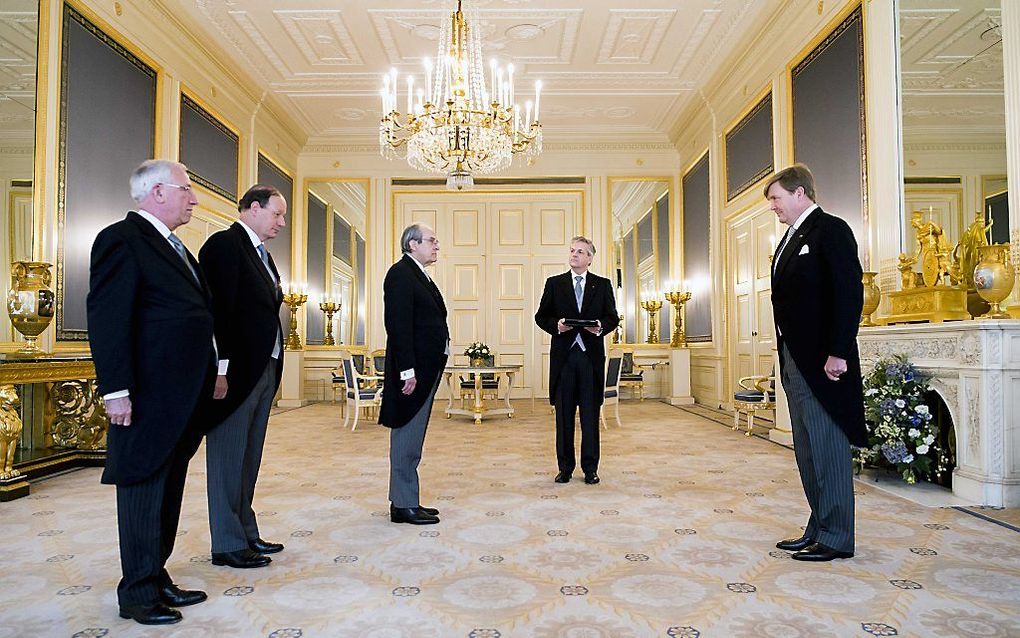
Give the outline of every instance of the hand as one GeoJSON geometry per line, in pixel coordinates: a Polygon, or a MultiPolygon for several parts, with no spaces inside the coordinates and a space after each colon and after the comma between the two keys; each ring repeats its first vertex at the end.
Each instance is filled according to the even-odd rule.
{"type": "Polygon", "coordinates": [[[402,394],[407,395],[412,394],[415,389],[416,385],[416,377],[412,377],[404,381],[402,390],[402,394]]]}
{"type": "Polygon", "coordinates": [[[123,397],[114,399],[104,400],[105,408],[111,424],[125,426],[130,426],[132,409],[130,397],[123,397]]]}
{"type": "Polygon", "coordinates": [[[226,375],[218,375],[216,378],[214,387],[213,398],[217,400],[223,399],[227,394],[228,388],[228,384],[226,375]]]}
{"type": "Polygon", "coordinates": [[[557,326],[558,332],[561,334],[570,330],[571,328],[565,325],[565,319],[562,318],[558,321],[557,326]]]}
{"type": "Polygon", "coordinates": [[[601,320],[597,320],[597,326],[591,326],[584,328],[593,334],[597,336],[601,334],[602,330],[601,320]]]}
{"type": "Polygon", "coordinates": [[[825,373],[831,381],[838,381],[841,375],[847,371],[847,360],[836,357],[829,356],[824,366],[825,373]]]}

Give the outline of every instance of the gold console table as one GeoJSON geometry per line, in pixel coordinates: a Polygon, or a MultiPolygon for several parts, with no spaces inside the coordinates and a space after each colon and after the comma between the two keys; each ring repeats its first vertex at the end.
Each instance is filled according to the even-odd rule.
{"type": "Polygon", "coordinates": [[[84,353],[35,356],[0,355],[0,503],[28,495],[30,488],[28,480],[72,468],[104,465],[108,419],[95,386],[95,370],[90,356],[84,353]]]}

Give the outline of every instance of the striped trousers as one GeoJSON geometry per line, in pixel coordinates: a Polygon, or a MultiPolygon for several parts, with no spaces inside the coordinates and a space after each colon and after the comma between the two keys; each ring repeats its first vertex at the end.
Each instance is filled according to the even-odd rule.
{"type": "Polygon", "coordinates": [[[209,516],[211,536],[211,551],[215,553],[233,552],[248,548],[250,542],[261,537],[252,505],[263,452],[269,417],[276,389],[275,383],[277,368],[281,363],[279,359],[270,358],[262,375],[250,393],[232,414],[207,433],[206,441],[207,483],[209,516]]]}
{"type": "Polygon", "coordinates": [[[417,469],[421,459],[424,440],[433,403],[442,375],[433,384],[430,395],[419,410],[409,422],[402,427],[390,429],[390,467],[389,498],[392,505],[398,508],[413,508],[420,507],[420,489],[417,469]]]}
{"type": "Polygon", "coordinates": [[[173,582],[164,567],[173,549],[179,522],[184,488],[189,462],[197,450],[202,438],[202,431],[189,424],[166,462],[144,481],[128,485],[116,485],[119,544],[122,571],[122,578],[117,589],[119,605],[126,606],[158,603],[160,588],[173,582]]]}
{"type": "Polygon", "coordinates": [[[811,512],[804,535],[834,550],[853,552],[855,535],[853,472],[850,444],[845,434],[816,398],[784,344],[781,354],[783,358],[782,381],[787,397],[791,416],[795,455],[803,487],[811,512]]]}

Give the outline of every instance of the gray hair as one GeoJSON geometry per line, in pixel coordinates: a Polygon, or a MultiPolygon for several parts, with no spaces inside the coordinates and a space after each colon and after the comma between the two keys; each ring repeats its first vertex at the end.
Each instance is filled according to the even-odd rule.
{"type": "Polygon", "coordinates": [[[404,229],[401,235],[400,243],[402,252],[405,254],[411,253],[410,241],[422,242],[423,238],[422,228],[428,226],[422,222],[414,222],[404,229]]]}
{"type": "Polygon", "coordinates": [[[148,195],[156,184],[163,183],[171,183],[173,170],[178,167],[186,171],[186,167],[181,163],[169,160],[157,159],[151,159],[145,161],[135,169],[130,178],[130,189],[132,198],[138,203],[142,202],[148,195]]]}
{"type": "Polygon", "coordinates": [[[572,238],[571,244],[578,243],[583,243],[587,245],[588,249],[589,255],[593,257],[596,253],[596,249],[594,243],[589,239],[584,236],[579,235],[572,238]]]}

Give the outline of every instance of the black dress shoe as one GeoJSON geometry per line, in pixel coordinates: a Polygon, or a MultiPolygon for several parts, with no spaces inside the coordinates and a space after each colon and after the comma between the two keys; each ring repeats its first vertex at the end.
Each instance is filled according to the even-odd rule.
{"type": "Polygon", "coordinates": [[[249,549],[259,554],[269,554],[281,552],[284,548],[284,544],[266,541],[260,538],[256,538],[248,541],[249,549]]]}
{"type": "Polygon", "coordinates": [[[119,611],[120,617],[126,619],[132,619],[141,624],[146,625],[163,625],[179,623],[182,619],[182,614],[178,611],[167,606],[161,603],[157,603],[149,605],[142,605],[120,606],[119,611]]]}
{"type": "Polygon", "coordinates": [[[227,566],[235,568],[257,568],[266,566],[271,563],[271,558],[257,553],[249,549],[243,549],[232,552],[212,553],[212,565],[227,566]]]}
{"type": "Polygon", "coordinates": [[[803,549],[793,554],[792,557],[795,560],[821,562],[837,559],[853,558],[854,552],[839,551],[828,547],[820,543],[814,543],[803,549]]]}
{"type": "Polygon", "coordinates": [[[162,603],[170,607],[184,607],[200,603],[206,600],[207,596],[206,592],[198,590],[185,590],[172,583],[160,588],[159,595],[162,603]]]}
{"type": "Polygon", "coordinates": [[[786,539],[781,541],[776,544],[777,549],[794,552],[800,551],[813,544],[815,541],[807,536],[803,536],[795,539],[786,539]]]}
{"type": "Polygon", "coordinates": [[[554,482],[559,483],[568,483],[571,479],[571,473],[561,471],[555,476],[554,482]]]}
{"type": "Polygon", "coordinates": [[[600,483],[600,479],[596,472],[592,472],[590,473],[586,473],[584,480],[585,484],[593,485],[600,483]]]}
{"type": "MultiPolygon", "coordinates": [[[[420,505],[414,508],[420,511],[427,513],[431,517],[436,517],[440,516],[440,510],[434,507],[423,507],[420,505]]],[[[393,503],[390,503],[390,516],[392,519],[394,510],[398,508],[393,506],[393,503]]]]}
{"type": "Polygon", "coordinates": [[[391,517],[391,522],[398,523],[404,523],[418,525],[437,524],[440,520],[436,515],[430,514],[419,508],[401,508],[391,507],[390,515],[391,517]]]}

